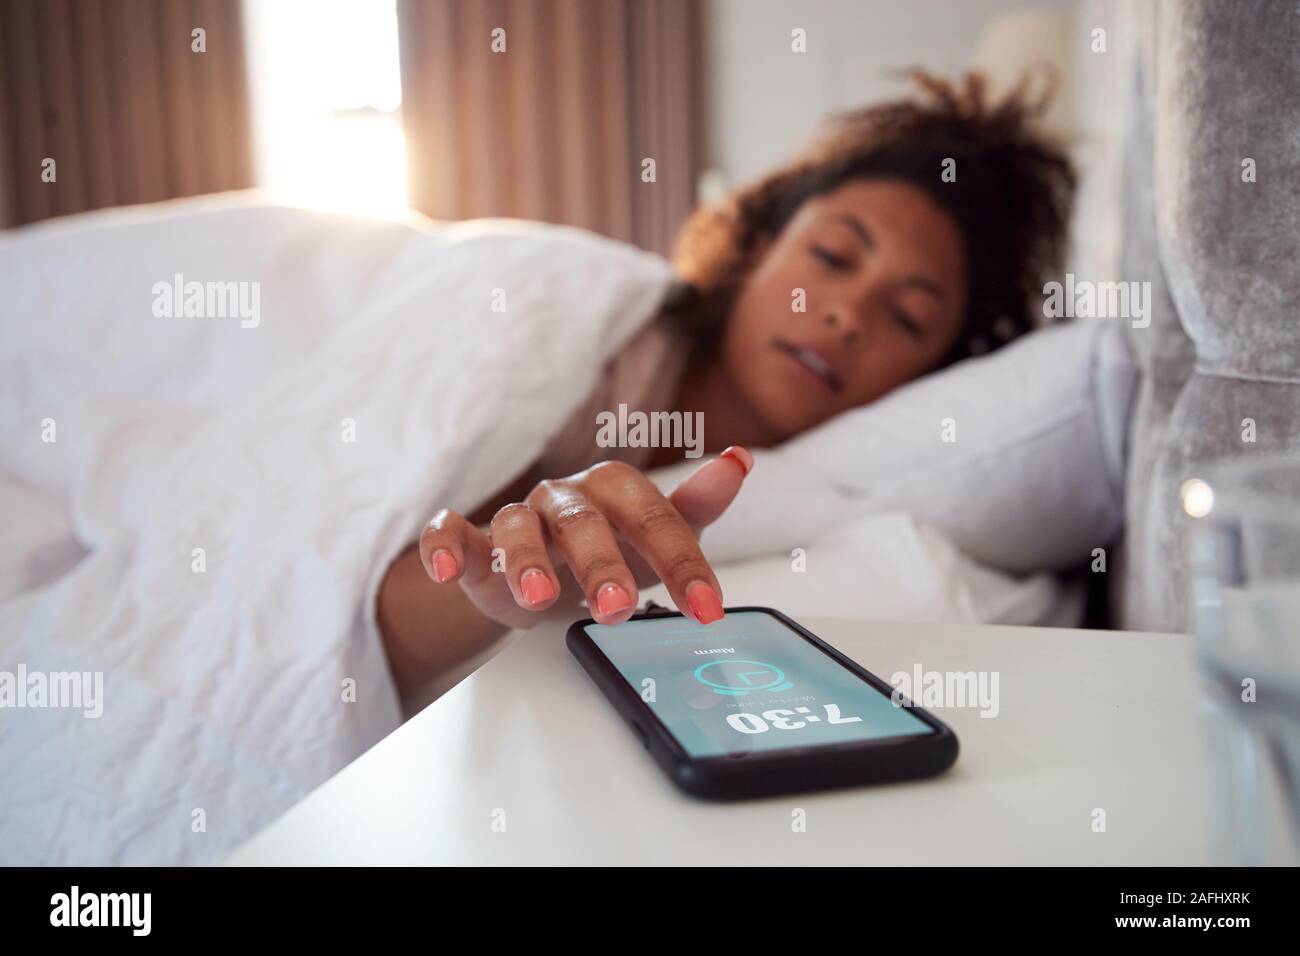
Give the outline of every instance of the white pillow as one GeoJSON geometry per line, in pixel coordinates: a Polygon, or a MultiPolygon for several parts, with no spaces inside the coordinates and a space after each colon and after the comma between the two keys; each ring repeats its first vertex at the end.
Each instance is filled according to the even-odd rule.
{"type": "MultiPolygon", "coordinates": [[[[1082,590],[1069,586],[1050,573],[1011,576],[988,568],[961,552],[947,536],[911,517],[897,512],[865,515],[826,534],[798,555],[798,566],[790,554],[770,554],[715,565],[729,606],[764,605],[776,607],[798,619],[809,617],[871,618],[875,620],[1052,626],[1077,626],[1082,616],[1082,590]]],[[[640,596],[666,606],[673,604],[664,584],[643,589],[640,596]]]]}
{"type": "MultiPolygon", "coordinates": [[[[1014,573],[1071,568],[1091,558],[1093,549],[1109,545],[1121,527],[1123,515],[1123,444],[1136,374],[1118,322],[1078,321],[1037,331],[987,356],[971,359],[907,385],[872,404],[845,413],[775,449],[755,451],[756,466],[737,502],[702,537],[709,559],[721,562],[797,548],[865,513],[905,512],[946,534],[963,552],[991,567],[1014,573]]],[[[696,463],[682,463],[654,473],[661,487],[672,487],[696,463]]]]}

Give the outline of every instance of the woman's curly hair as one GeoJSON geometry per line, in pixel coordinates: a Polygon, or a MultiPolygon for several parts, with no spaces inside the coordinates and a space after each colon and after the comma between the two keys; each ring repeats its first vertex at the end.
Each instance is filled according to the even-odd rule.
{"type": "Polygon", "coordinates": [[[919,188],[956,221],[964,241],[969,282],[967,311],[961,333],[942,365],[997,347],[1035,327],[1044,280],[1061,265],[1075,183],[1074,169],[1061,147],[1032,129],[1051,97],[1051,83],[1031,97],[1029,75],[1001,102],[989,103],[985,79],[975,73],[954,84],[920,70],[909,70],[920,95],[832,116],[809,146],[790,163],[694,212],[677,235],[673,261],[682,282],[664,308],[698,335],[697,346],[704,354],[715,350],[726,320],[763,239],[774,239],[804,201],[856,179],[901,180],[919,188]],[[956,182],[942,182],[941,173],[946,159],[955,160],[956,182]]]}

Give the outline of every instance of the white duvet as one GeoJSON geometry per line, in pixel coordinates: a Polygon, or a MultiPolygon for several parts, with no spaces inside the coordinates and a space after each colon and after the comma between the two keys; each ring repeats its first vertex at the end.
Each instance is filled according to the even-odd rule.
{"type": "MultiPolygon", "coordinates": [[[[382,224],[227,200],[177,203],[80,217],[18,232],[0,241],[4,311],[0,361],[0,503],[5,531],[0,586],[0,864],[210,863],[247,838],[401,723],[397,702],[373,619],[373,600],[383,569],[439,505],[467,511],[518,474],[593,386],[599,365],[654,311],[672,276],[662,259],[573,230],[501,221],[446,226],[382,224]],[[234,282],[257,292],[258,317],[160,315],[158,283],[234,282]],[[102,678],[98,717],[48,686],[44,701],[34,688],[60,672],[102,678]]],[[[1016,580],[979,567],[938,534],[900,513],[857,515],[797,554],[747,554],[733,542],[721,574],[729,603],[772,603],[793,613],[1038,622],[1060,612],[1060,593],[1047,575],[1016,580]]],[[[763,502],[742,496],[735,506],[761,521],[763,502]]]]}

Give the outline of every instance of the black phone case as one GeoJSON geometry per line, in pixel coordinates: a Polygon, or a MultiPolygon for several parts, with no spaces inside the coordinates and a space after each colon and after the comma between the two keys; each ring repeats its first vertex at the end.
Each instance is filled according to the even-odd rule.
{"type": "MultiPolygon", "coordinates": [[[[920,707],[912,706],[910,711],[934,729],[934,734],[787,749],[732,757],[690,758],[661,721],[584,630],[595,621],[591,617],[571,624],[565,640],[570,651],[676,785],[692,795],[713,799],[726,800],[916,778],[937,774],[954,764],[959,752],[958,739],[949,727],[920,707]]],[[[726,608],[726,613],[751,612],[767,613],[781,621],[839,664],[888,696],[895,689],[780,612],[763,606],[726,608]]],[[[661,609],[635,614],[630,620],[685,616],[680,613],[661,609]]]]}

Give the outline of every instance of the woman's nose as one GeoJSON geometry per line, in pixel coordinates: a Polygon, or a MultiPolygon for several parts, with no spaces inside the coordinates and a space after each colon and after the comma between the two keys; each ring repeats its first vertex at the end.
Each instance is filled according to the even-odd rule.
{"type": "Polygon", "coordinates": [[[828,309],[824,316],[824,323],[842,337],[846,346],[851,347],[859,345],[863,339],[864,330],[862,326],[862,322],[857,319],[852,311],[842,306],[838,306],[828,309]]]}

